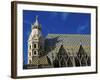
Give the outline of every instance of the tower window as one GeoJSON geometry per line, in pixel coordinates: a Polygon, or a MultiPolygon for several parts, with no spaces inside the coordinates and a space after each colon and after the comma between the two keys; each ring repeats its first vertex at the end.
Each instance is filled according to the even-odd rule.
{"type": "Polygon", "coordinates": [[[36,48],[36,44],[34,44],[34,48],[36,48]]]}
{"type": "Polygon", "coordinates": [[[35,56],[36,55],[36,51],[34,51],[35,56]]]}
{"type": "Polygon", "coordinates": [[[31,46],[30,44],[30,48],[31,50],[31,46]]]}
{"type": "Polygon", "coordinates": [[[33,49],[32,54],[33,56],[37,54],[37,51],[34,51],[33,49]]]}

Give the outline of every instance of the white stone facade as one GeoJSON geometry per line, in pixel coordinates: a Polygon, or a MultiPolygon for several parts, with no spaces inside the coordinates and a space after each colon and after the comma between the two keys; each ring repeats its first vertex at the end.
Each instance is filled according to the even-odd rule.
{"type": "Polygon", "coordinates": [[[34,63],[33,59],[34,57],[36,61],[35,61],[37,64],[38,66],[38,59],[44,48],[44,40],[42,36],[41,30],[41,26],[38,21],[38,20],[37,16],[36,19],[35,23],[31,25],[32,29],[32,30],[29,36],[28,43],[28,64],[32,64],[37,65],[35,64],[34,63]]]}

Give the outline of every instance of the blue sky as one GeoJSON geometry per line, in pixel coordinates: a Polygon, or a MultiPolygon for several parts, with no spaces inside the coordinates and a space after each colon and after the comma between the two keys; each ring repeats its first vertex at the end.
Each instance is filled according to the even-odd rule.
{"type": "Polygon", "coordinates": [[[24,59],[23,57],[24,60],[24,64],[27,64],[27,47],[28,49],[27,42],[28,38],[31,31],[31,24],[35,22],[36,16],[38,16],[39,23],[42,25],[42,32],[43,36],[47,36],[48,33],[51,34],[49,33],[54,34],[91,34],[91,25],[90,21],[91,19],[91,15],[88,13],[79,13],[63,12],[57,12],[41,11],[35,11],[27,10],[23,10],[23,51],[24,57],[23,55],[24,59]]]}

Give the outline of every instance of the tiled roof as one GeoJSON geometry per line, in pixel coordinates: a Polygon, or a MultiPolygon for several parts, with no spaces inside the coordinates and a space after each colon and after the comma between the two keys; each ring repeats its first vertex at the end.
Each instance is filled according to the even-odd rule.
{"type": "Polygon", "coordinates": [[[49,59],[51,56],[52,58],[52,53],[55,57],[57,52],[58,53],[60,46],[63,45],[67,52],[70,52],[70,55],[73,55],[73,52],[75,56],[78,51],[81,43],[83,47],[86,52],[86,54],[87,52],[89,56],[91,49],[90,51],[91,39],[90,35],[84,34],[48,34],[48,36],[46,38],[45,42],[46,48],[46,50],[48,54],[49,59]]]}
{"type": "Polygon", "coordinates": [[[39,62],[40,65],[48,65],[49,64],[47,58],[47,56],[42,56],[44,57],[40,57],[39,62]]]}
{"type": "Polygon", "coordinates": [[[32,64],[34,65],[38,65],[36,64],[41,65],[48,65],[49,64],[48,61],[47,56],[43,56],[39,58],[34,57],[33,60],[32,64]]]}

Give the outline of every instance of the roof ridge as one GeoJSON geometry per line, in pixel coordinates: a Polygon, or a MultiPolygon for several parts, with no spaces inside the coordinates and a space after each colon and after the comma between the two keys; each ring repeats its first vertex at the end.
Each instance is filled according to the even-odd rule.
{"type": "Polygon", "coordinates": [[[91,35],[89,34],[59,34],[53,33],[55,34],[51,33],[47,34],[50,35],[91,35]]]}

